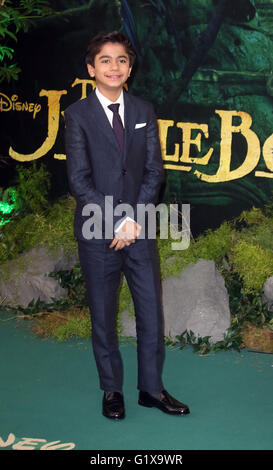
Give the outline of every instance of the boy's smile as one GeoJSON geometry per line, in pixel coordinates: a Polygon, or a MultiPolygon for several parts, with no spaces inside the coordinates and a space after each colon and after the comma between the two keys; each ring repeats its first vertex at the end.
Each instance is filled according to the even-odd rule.
{"type": "Polygon", "coordinates": [[[119,43],[106,42],[102,47],[99,53],[95,56],[94,63],[94,67],[90,64],[87,65],[89,76],[96,79],[96,84],[101,93],[111,100],[115,101],[119,96],[123,86],[131,72],[132,66],[131,67],[129,57],[123,45],[119,43]]]}

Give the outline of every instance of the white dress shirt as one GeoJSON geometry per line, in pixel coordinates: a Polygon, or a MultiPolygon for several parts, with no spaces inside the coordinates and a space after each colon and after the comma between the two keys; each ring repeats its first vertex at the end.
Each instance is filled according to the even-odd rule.
{"type": "Polygon", "coordinates": [[[114,102],[110,100],[101,93],[97,87],[96,86],[95,91],[95,92],[102,106],[111,125],[112,127],[113,116],[113,112],[107,107],[111,104],[115,104],[118,103],[120,104],[119,109],[119,114],[121,118],[124,127],[124,104],[123,89],[118,99],[114,102]]]}
{"type": "MultiPolygon", "coordinates": [[[[124,127],[124,101],[123,90],[122,88],[121,93],[118,99],[114,102],[110,100],[106,97],[99,91],[98,87],[95,87],[95,92],[104,110],[109,121],[111,126],[113,127],[113,112],[107,107],[111,104],[119,103],[120,104],[119,109],[119,114],[121,118],[124,127]]],[[[121,228],[127,220],[135,221],[133,219],[127,216],[115,230],[116,234],[121,228]]]]}

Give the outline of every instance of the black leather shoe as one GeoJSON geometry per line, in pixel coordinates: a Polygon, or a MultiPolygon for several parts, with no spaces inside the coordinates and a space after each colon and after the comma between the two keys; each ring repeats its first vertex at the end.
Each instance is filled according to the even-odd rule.
{"type": "Polygon", "coordinates": [[[108,418],[113,419],[123,419],[125,416],[125,411],[123,394],[119,392],[104,391],[103,402],[103,415],[108,418]]]}
{"type": "Polygon", "coordinates": [[[176,415],[184,415],[190,413],[189,407],[186,405],[180,402],[170,395],[166,390],[162,390],[162,391],[158,397],[152,395],[147,392],[141,391],[139,393],[139,398],[138,403],[143,406],[150,407],[156,407],[166,413],[176,415]]]}

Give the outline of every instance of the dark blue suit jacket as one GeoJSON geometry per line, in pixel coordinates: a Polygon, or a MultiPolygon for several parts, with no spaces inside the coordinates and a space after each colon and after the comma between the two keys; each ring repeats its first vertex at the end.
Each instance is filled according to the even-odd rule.
{"type": "MultiPolygon", "coordinates": [[[[122,154],[112,127],[94,91],[88,97],[72,104],[65,111],[65,141],[67,160],[67,172],[70,191],[75,198],[77,203],[74,220],[74,233],[75,237],[82,239],[82,225],[86,218],[82,214],[83,206],[89,203],[97,203],[102,210],[103,230],[105,222],[105,195],[113,196],[113,208],[122,203],[128,203],[132,205],[135,212],[137,203],[146,204],[150,203],[157,204],[159,190],[164,178],[164,172],[159,139],[157,122],[153,107],[150,103],[130,94],[124,90],[125,146],[122,154]],[[136,123],[147,123],[143,127],[135,128],[136,123]]],[[[113,228],[117,222],[122,220],[122,216],[114,216],[113,221],[113,228]]],[[[134,217],[136,221],[136,211],[134,217]]]]}

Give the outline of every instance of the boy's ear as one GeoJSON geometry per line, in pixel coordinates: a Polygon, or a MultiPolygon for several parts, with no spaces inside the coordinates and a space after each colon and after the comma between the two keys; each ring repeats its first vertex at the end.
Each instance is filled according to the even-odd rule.
{"type": "Polygon", "coordinates": [[[95,76],[95,71],[94,67],[90,64],[87,64],[87,69],[89,74],[91,78],[94,78],[95,76]]]}

